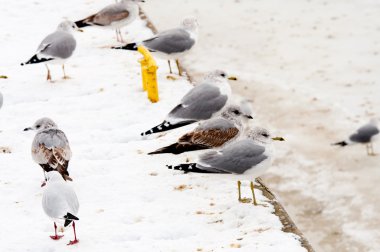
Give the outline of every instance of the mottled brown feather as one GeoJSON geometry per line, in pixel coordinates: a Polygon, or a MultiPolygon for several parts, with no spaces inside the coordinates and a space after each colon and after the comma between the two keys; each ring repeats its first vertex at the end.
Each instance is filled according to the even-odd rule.
{"type": "Polygon", "coordinates": [[[105,26],[109,25],[114,22],[120,21],[127,18],[129,16],[129,12],[126,10],[121,12],[120,12],[112,14],[113,15],[107,15],[102,13],[96,14],[92,16],[91,17],[92,20],[89,22],[100,25],[105,26]]]}
{"type": "Polygon", "coordinates": [[[207,146],[211,148],[219,147],[235,137],[236,137],[239,132],[239,129],[235,128],[231,128],[224,130],[218,129],[214,129],[198,131],[191,132],[184,135],[180,138],[178,142],[182,144],[187,143],[207,146]]]}

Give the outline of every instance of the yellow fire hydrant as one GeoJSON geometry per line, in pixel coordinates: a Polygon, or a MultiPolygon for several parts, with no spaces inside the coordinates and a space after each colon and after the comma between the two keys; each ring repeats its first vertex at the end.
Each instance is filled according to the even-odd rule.
{"type": "Polygon", "coordinates": [[[154,103],[159,101],[158,87],[157,82],[157,74],[156,74],[158,67],[154,59],[151,54],[145,47],[140,45],[139,47],[138,45],[138,50],[144,57],[141,59],[139,61],[141,65],[142,78],[143,90],[147,91],[149,100],[154,103]]]}

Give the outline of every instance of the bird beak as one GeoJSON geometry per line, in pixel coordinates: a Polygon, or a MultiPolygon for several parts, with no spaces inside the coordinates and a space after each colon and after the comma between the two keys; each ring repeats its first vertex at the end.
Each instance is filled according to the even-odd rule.
{"type": "Polygon", "coordinates": [[[30,127],[26,128],[22,131],[28,131],[33,129],[30,127]]]}
{"type": "Polygon", "coordinates": [[[76,30],[79,32],[84,32],[84,30],[79,28],[76,30]]]}
{"type": "Polygon", "coordinates": [[[238,78],[234,76],[230,76],[229,75],[228,80],[231,80],[236,81],[237,79],[238,78]]]}
{"type": "Polygon", "coordinates": [[[253,116],[249,115],[245,115],[245,117],[249,119],[253,119],[253,116]]]}
{"type": "Polygon", "coordinates": [[[284,141],[286,140],[282,137],[273,137],[272,140],[277,141],[284,141]]]}

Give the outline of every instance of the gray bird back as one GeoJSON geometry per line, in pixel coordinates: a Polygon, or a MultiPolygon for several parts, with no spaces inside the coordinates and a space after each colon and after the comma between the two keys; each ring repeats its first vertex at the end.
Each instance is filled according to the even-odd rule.
{"type": "Polygon", "coordinates": [[[38,133],[37,134],[34,139],[33,143],[33,147],[38,148],[39,144],[43,144],[46,148],[51,149],[55,147],[67,149],[70,149],[68,140],[64,132],[58,129],[49,129],[38,133]]]}
{"type": "Polygon", "coordinates": [[[242,174],[249,169],[257,165],[263,161],[268,158],[264,153],[265,151],[265,147],[255,144],[252,140],[246,139],[234,143],[227,146],[220,151],[221,152],[213,151],[207,152],[200,156],[200,168],[204,169],[203,168],[202,164],[206,166],[206,169],[210,169],[208,166],[224,172],[232,173],[237,174],[242,174]]]}
{"type": "Polygon", "coordinates": [[[188,92],[182,99],[180,104],[169,113],[169,117],[176,118],[200,120],[210,119],[212,115],[222,109],[225,105],[228,99],[227,95],[221,95],[219,88],[209,84],[200,84],[188,92]]]}
{"type": "Polygon", "coordinates": [[[195,131],[202,130],[215,129],[226,130],[230,128],[234,128],[235,126],[235,124],[230,120],[224,119],[226,118],[216,117],[218,118],[213,118],[205,121],[200,124],[195,130],[195,131]]]}
{"type": "Polygon", "coordinates": [[[156,51],[166,53],[166,54],[181,53],[185,51],[190,50],[195,43],[195,39],[191,38],[189,33],[185,30],[181,28],[178,28],[165,31],[156,35],[154,38],[143,41],[143,45],[152,51],[156,51]]]}
{"type": "Polygon", "coordinates": [[[47,36],[41,43],[38,48],[38,51],[42,51],[40,53],[54,57],[65,59],[70,57],[73,53],[76,47],[76,41],[72,34],[69,33],[64,31],[57,31],[47,36]]]}
{"type": "Polygon", "coordinates": [[[379,134],[379,128],[372,124],[367,124],[358,129],[356,133],[352,134],[349,138],[351,141],[359,143],[366,143],[370,142],[372,137],[377,134],[379,134]]]}

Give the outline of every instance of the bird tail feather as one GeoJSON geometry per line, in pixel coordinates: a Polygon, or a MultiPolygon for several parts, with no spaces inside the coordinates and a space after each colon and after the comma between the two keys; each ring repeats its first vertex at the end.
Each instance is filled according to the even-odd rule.
{"type": "Polygon", "coordinates": [[[38,58],[37,54],[34,55],[34,56],[30,58],[27,62],[23,63],[21,63],[21,66],[28,64],[33,64],[40,63],[48,61],[53,60],[53,58],[38,58]]]}
{"type": "Polygon", "coordinates": [[[204,145],[189,144],[175,143],[168,146],[163,147],[152,152],[148,153],[148,155],[160,154],[169,153],[176,154],[174,155],[180,154],[184,152],[194,151],[199,150],[208,149],[210,148],[204,145]]]}
{"type": "Polygon", "coordinates": [[[336,145],[344,147],[345,146],[349,144],[345,141],[340,141],[342,142],[337,142],[332,144],[332,145],[336,145]]]}
{"type": "Polygon", "coordinates": [[[175,124],[171,124],[170,122],[166,121],[164,121],[160,124],[156,126],[145,132],[141,133],[141,136],[149,135],[152,134],[166,131],[181,127],[192,123],[197,122],[194,120],[187,120],[189,121],[185,121],[179,122],[175,124]]]}

